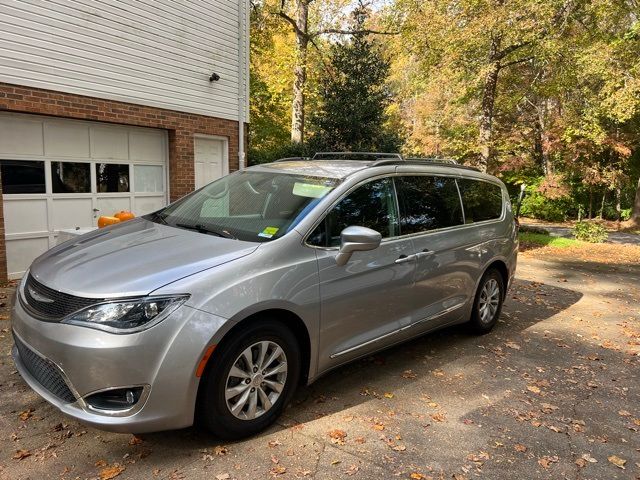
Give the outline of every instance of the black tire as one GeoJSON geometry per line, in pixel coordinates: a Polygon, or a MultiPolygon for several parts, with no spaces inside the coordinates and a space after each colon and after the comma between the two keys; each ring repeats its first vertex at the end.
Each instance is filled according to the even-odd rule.
{"type": "Polygon", "coordinates": [[[500,316],[505,296],[505,290],[504,279],[498,270],[491,268],[485,272],[478,286],[474,301],[471,317],[469,324],[471,329],[474,333],[482,335],[490,332],[497,322],[500,316]],[[492,285],[497,285],[498,290],[496,307],[492,314],[491,309],[483,315],[482,308],[484,293],[482,291],[492,285]]]}
{"type": "Polygon", "coordinates": [[[300,348],[295,336],[285,325],[272,319],[258,319],[222,342],[208,362],[199,391],[198,406],[199,424],[220,438],[232,440],[240,439],[256,434],[271,425],[279,416],[290,400],[299,382],[301,358],[300,348]],[[235,416],[227,405],[225,394],[228,381],[242,383],[235,379],[229,380],[229,373],[244,350],[259,342],[272,342],[281,347],[286,357],[287,370],[283,388],[277,400],[273,402],[271,407],[259,416],[252,419],[242,419],[235,416]]]}

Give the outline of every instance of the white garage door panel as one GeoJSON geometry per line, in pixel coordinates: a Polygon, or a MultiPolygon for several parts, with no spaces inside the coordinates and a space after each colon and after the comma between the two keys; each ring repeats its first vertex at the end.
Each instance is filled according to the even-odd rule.
{"type": "MultiPolygon", "coordinates": [[[[97,207],[99,210],[99,215],[111,216],[118,212],[123,211],[130,211],[134,210],[132,207],[130,197],[124,198],[98,198],[97,203],[97,207]]],[[[94,222],[94,225],[97,225],[97,217],[94,222]]],[[[138,212],[134,212],[138,215],[141,214],[138,212]]]]}
{"type": "Polygon", "coordinates": [[[52,210],[53,230],[56,231],[62,229],[66,229],[80,227],[85,227],[91,225],[93,221],[92,202],[92,198],[77,199],[79,198],[67,199],[63,199],[57,198],[52,200],[52,210]]]}
{"type": "Polygon", "coordinates": [[[60,157],[86,159],[90,157],[89,140],[89,125],[78,122],[69,122],[53,121],[44,123],[44,131],[45,157],[60,157]]]}
{"type": "Polygon", "coordinates": [[[43,155],[43,129],[42,122],[38,120],[30,120],[26,118],[16,121],[15,118],[7,116],[0,116],[0,154],[5,153],[25,155],[43,155]]]}
{"type": "Polygon", "coordinates": [[[165,157],[166,147],[163,146],[161,134],[157,132],[153,132],[131,131],[129,134],[129,158],[133,161],[147,161],[156,162],[161,161],[165,157]]]}
{"type": "Polygon", "coordinates": [[[93,127],[90,129],[91,149],[91,154],[93,158],[111,159],[119,159],[124,160],[128,159],[128,148],[127,139],[128,133],[126,129],[122,129],[106,127],[93,127]]]}
{"type": "Polygon", "coordinates": [[[17,199],[4,202],[4,211],[5,231],[7,235],[16,234],[22,234],[38,232],[47,232],[47,203],[46,199],[17,199]]]}
{"type": "Polygon", "coordinates": [[[133,209],[140,215],[143,215],[157,210],[163,207],[166,203],[164,196],[150,197],[143,197],[137,196],[134,200],[135,205],[133,209]]]}
{"type": "MultiPolygon", "coordinates": [[[[154,211],[168,203],[167,178],[168,141],[166,131],[94,122],[0,112],[0,162],[10,160],[1,167],[12,173],[13,182],[25,181],[24,173],[18,169],[21,162],[37,162],[44,167],[46,193],[4,193],[3,198],[7,251],[7,264],[10,278],[19,278],[36,257],[55,245],[58,232],[62,229],[84,228],[96,226],[99,215],[112,215],[122,210],[129,210],[138,216],[154,211]],[[96,171],[102,163],[123,165],[109,174],[101,168],[102,175],[119,175],[118,188],[128,184],[125,177],[128,170],[130,192],[98,192],[98,180],[96,171]],[[55,184],[57,189],[64,189],[66,193],[53,193],[52,166],[60,162],[82,163],[90,167],[90,190],[83,193],[73,193],[73,189],[85,184],[86,171],[76,165],[63,166],[55,184]]],[[[102,189],[114,183],[102,178],[102,189]]],[[[14,191],[22,191],[14,182],[14,191]]]]}
{"type": "Polygon", "coordinates": [[[49,242],[48,237],[45,237],[14,240],[7,239],[6,243],[7,257],[7,266],[10,278],[16,278],[27,270],[33,260],[38,256],[48,250],[49,246],[49,242]]]}

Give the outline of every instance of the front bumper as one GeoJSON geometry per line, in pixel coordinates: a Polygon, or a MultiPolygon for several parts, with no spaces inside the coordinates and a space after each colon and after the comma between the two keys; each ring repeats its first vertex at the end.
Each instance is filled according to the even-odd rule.
{"type": "Polygon", "coordinates": [[[73,396],[61,394],[45,376],[32,374],[34,358],[22,358],[16,345],[12,353],[17,370],[28,385],[41,396],[64,413],[84,423],[101,429],[118,432],[141,433],[181,428],[192,425],[199,381],[196,372],[199,362],[218,330],[226,320],[184,305],[156,326],[138,333],[119,335],[79,326],[45,322],[32,318],[19,301],[15,300],[12,312],[12,328],[16,343],[20,342],[22,352],[39,356],[38,362],[48,362],[49,373],[62,379],[73,396]],[[90,407],[85,400],[91,394],[104,389],[142,385],[146,391],[132,410],[113,413],[98,411],[90,407]]]}

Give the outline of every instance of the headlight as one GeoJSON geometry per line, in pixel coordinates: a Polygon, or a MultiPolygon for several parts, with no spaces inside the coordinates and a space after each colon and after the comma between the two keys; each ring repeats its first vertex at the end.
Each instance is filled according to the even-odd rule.
{"type": "Polygon", "coordinates": [[[154,296],[123,300],[118,300],[96,304],[72,314],[61,322],[63,323],[78,325],[94,328],[114,333],[134,333],[152,327],[168,316],[188,299],[190,295],[178,295],[174,296],[154,296]]]}

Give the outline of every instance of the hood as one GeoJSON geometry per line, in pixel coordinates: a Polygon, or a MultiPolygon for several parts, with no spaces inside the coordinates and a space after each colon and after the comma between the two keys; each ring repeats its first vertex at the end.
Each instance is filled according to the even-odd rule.
{"type": "Polygon", "coordinates": [[[50,288],[76,296],[94,298],[103,298],[145,295],[160,287],[179,279],[250,254],[258,248],[259,244],[224,238],[154,223],[142,217],[89,233],[55,247],[36,259],[30,269],[30,274],[38,281],[50,288]]]}

